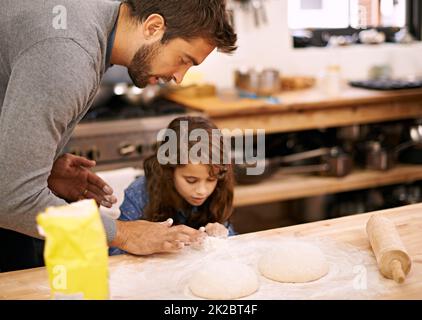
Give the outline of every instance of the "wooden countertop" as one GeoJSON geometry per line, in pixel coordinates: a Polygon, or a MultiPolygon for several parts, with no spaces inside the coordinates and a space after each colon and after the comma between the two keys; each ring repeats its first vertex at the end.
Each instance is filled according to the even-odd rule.
{"type": "Polygon", "coordinates": [[[191,98],[175,93],[169,95],[168,98],[190,108],[204,112],[211,117],[226,117],[240,115],[268,113],[276,113],[294,111],[312,110],[333,108],[341,106],[347,106],[364,105],[377,103],[401,101],[412,100],[422,100],[422,89],[383,91],[370,90],[355,88],[348,86],[339,97],[329,97],[317,89],[302,90],[282,93],[276,96],[280,102],[279,104],[273,104],[269,103],[264,99],[240,99],[232,101],[224,101],[217,97],[191,98]]]}
{"type": "MultiPolygon", "coordinates": [[[[392,285],[387,293],[377,297],[379,299],[422,299],[422,204],[418,204],[379,212],[394,221],[402,239],[413,261],[412,269],[403,285],[392,285]]],[[[247,234],[235,237],[234,241],[239,241],[255,239],[264,239],[276,235],[280,235],[289,237],[296,236],[312,236],[329,238],[339,242],[352,245],[364,251],[371,251],[365,230],[365,226],[371,214],[361,214],[337,219],[324,221],[255,233],[247,234]]],[[[44,268],[0,274],[0,299],[49,299],[49,292],[46,272],[44,268]]],[[[143,258],[128,256],[110,257],[110,272],[122,265],[141,265],[149,258],[143,258]]],[[[165,259],[177,259],[177,255],[164,256],[165,259]]]]}

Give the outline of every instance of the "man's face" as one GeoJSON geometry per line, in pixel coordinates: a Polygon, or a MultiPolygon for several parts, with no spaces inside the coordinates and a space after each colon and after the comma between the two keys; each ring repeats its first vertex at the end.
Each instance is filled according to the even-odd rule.
{"type": "Polygon", "coordinates": [[[131,63],[128,68],[129,74],[134,84],[139,88],[143,88],[150,84],[157,84],[160,78],[167,82],[173,80],[177,83],[180,84],[190,67],[201,64],[215,48],[215,47],[202,38],[198,38],[188,41],[178,38],[170,41],[164,45],[159,41],[150,45],[145,45],[140,48],[134,56],[131,63]]]}

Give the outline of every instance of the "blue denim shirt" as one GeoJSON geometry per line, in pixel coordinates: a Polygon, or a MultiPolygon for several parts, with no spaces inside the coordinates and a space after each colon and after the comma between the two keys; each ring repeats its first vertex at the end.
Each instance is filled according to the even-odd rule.
{"type": "MultiPolygon", "coordinates": [[[[121,214],[118,220],[125,221],[131,221],[140,220],[144,219],[144,210],[148,203],[149,198],[147,190],[147,182],[145,177],[141,176],[130,185],[125,191],[124,200],[120,207],[121,214]]],[[[175,219],[178,224],[186,224],[189,216],[181,210],[179,210],[175,219]]],[[[126,253],[124,251],[118,248],[113,247],[109,249],[109,255],[114,255],[126,253]]],[[[236,234],[231,224],[227,222],[223,225],[225,225],[229,232],[229,236],[232,236],[236,234]]],[[[192,213],[189,214],[195,214],[197,210],[197,207],[193,207],[192,213]]]]}

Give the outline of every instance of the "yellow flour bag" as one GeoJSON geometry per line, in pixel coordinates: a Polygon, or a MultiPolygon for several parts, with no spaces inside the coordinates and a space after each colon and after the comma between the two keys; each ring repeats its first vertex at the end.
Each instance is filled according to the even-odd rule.
{"type": "Polygon", "coordinates": [[[105,232],[95,200],[84,200],[73,204],[65,206],[47,208],[45,212],[37,216],[37,220],[41,234],[46,237],[44,257],[49,276],[49,281],[53,299],[79,299],[100,300],[109,298],[108,277],[108,251],[105,232]]]}

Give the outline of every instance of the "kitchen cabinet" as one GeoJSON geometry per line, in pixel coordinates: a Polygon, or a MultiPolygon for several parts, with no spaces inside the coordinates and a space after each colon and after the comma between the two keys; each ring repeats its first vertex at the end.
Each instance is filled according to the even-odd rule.
{"type": "MultiPolygon", "coordinates": [[[[237,128],[244,129],[265,129],[267,134],[292,132],[316,129],[322,129],[363,124],[369,124],[390,121],[422,118],[422,89],[387,91],[374,91],[349,87],[336,97],[330,97],[315,89],[282,93],[277,96],[279,103],[269,102],[264,99],[241,99],[234,101],[223,101],[216,96],[203,98],[190,98],[176,94],[170,94],[170,99],[195,110],[201,111],[213,120],[218,127],[232,130],[237,128]]],[[[288,176],[282,174],[276,175],[261,183],[255,185],[237,186],[235,190],[235,203],[237,207],[242,206],[309,197],[321,195],[417,181],[422,180],[422,165],[400,165],[389,171],[355,171],[350,175],[344,178],[319,177],[298,175],[288,176]]]]}

